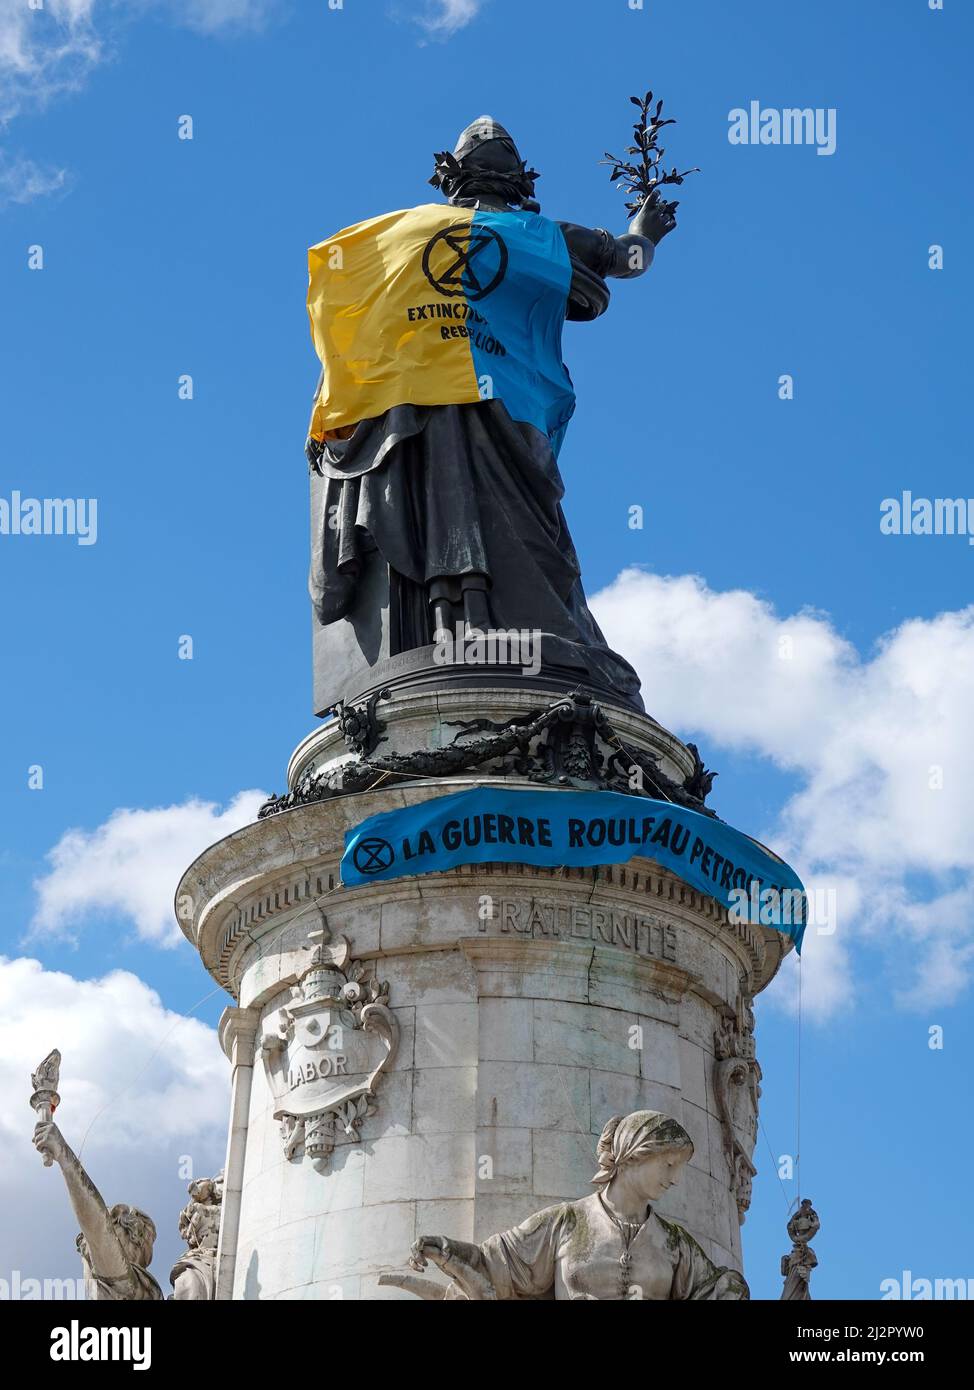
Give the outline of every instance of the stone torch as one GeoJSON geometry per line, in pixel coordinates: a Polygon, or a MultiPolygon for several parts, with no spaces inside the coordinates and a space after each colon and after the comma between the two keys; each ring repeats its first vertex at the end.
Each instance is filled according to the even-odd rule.
{"type": "MultiPolygon", "coordinates": [[[[61,1099],[57,1091],[61,1054],[55,1048],[39,1065],[37,1071],[32,1074],[33,1093],[30,1099],[31,1106],[37,1114],[39,1122],[50,1122],[61,1099]]],[[[53,1160],[49,1154],[44,1154],[44,1166],[51,1166],[53,1160]]]]}

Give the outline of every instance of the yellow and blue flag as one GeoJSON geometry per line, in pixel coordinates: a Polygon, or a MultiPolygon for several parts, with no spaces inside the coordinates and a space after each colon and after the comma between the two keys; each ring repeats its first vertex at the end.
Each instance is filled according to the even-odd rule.
{"type": "Polygon", "coordinates": [[[576,400],[561,354],[561,337],[571,279],[569,253],[560,226],[537,213],[429,205],[390,213],[353,225],[310,249],[308,307],[313,340],[324,371],[311,419],[310,436],[320,441],[400,404],[445,405],[500,399],[513,419],[530,423],[548,436],[556,453],[576,400]]]}

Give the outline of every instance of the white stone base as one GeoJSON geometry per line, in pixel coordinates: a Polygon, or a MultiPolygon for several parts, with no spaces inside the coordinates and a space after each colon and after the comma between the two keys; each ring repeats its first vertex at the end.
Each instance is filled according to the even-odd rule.
{"type": "MultiPolygon", "coordinates": [[[[715,1034],[730,1027],[745,1055],[751,1043],[746,1021],[749,998],[768,983],[790,943],[775,931],[730,925],[719,906],[646,859],[593,871],[490,864],[345,890],[337,878],[345,831],[369,816],[492,779],[469,778],[396,786],[303,806],[247,827],[209,849],[187,872],[179,889],[183,924],[211,972],[237,1001],[224,1017],[221,1034],[235,1071],[218,1298],[410,1298],[377,1282],[378,1273],[403,1268],[413,1239],[428,1233],[478,1241],[553,1202],[589,1193],[596,1138],[609,1117],[645,1107],[677,1117],[694,1138],[694,1157],[659,1209],[686,1226],[716,1263],[741,1268],[738,1176],[731,1171],[732,1144],[753,1151],[757,1065],[743,1061],[721,1105],[721,1062],[715,1055],[715,1034]],[[332,942],[346,936],[354,956],[390,985],[388,1003],[400,1025],[400,1043],[393,1065],[376,1085],[375,1112],[362,1122],[359,1139],[341,1136],[324,1172],[299,1151],[286,1159],[260,1040],[310,964],[309,933],[323,928],[332,942]]],[[[291,768],[295,777],[308,762],[308,747],[291,768]]]]}

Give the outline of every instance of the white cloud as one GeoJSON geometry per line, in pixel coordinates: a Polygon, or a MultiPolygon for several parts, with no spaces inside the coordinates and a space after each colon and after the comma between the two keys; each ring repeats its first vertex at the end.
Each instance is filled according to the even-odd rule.
{"type": "Polygon", "coordinates": [[[93,21],[94,0],[47,0],[43,9],[30,9],[25,0],[0,0],[0,126],[26,108],[42,108],[53,98],[78,89],[103,55],[102,43],[95,31],[93,21]]]}
{"type": "Polygon", "coordinates": [[[132,973],[116,971],[94,980],[80,980],[64,973],[45,970],[37,960],[0,958],[0,1015],[4,1020],[4,1046],[0,1054],[0,1195],[4,1216],[0,1232],[0,1278],[7,1279],[15,1268],[25,1277],[76,1278],[80,1271],[73,1241],[78,1228],[58,1168],[46,1168],[30,1142],[36,1118],[29,1108],[30,1074],[55,1045],[62,1052],[61,1103],[55,1119],[109,1205],[122,1201],[144,1208],[155,1221],[159,1234],[154,1274],[167,1292],[168,1270],[180,1246],[175,1221],[184,1202],[187,1178],[179,1173],[179,1159],[190,1157],[196,1176],[208,1175],[223,1165],[229,1099],[229,1068],[212,1029],[198,1020],[166,1010],[154,991],[132,973]]]}
{"type": "Polygon", "coordinates": [[[170,13],[177,24],[205,34],[257,31],[263,26],[273,5],[273,0],[124,0],[132,10],[156,10],[170,13]]]}
{"type": "Polygon", "coordinates": [[[447,39],[474,20],[482,7],[482,0],[427,0],[419,12],[410,14],[410,18],[423,29],[429,37],[437,39],[447,39]]]}
{"type": "MultiPolygon", "coordinates": [[[[853,1003],[855,942],[886,948],[887,988],[901,1004],[920,1010],[952,1004],[967,990],[974,970],[974,931],[968,906],[974,887],[974,729],[974,608],[904,623],[863,656],[836,631],[828,616],[811,610],[784,617],[748,591],[715,592],[694,576],[665,578],[630,569],[592,601],[609,641],[643,672],[647,709],[675,732],[700,739],[711,762],[720,746],[767,759],[797,781],[771,825],[742,825],[791,860],[818,901],[835,894],[835,934],[808,933],[803,965],[805,1006],[820,1016],[853,1003]]],[[[120,810],[94,831],[71,830],[53,847],[49,872],[39,880],[33,931],[70,934],[94,912],[118,912],[132,919],[141,937],[166,945],[180,940],[170,905],[182,871],[204,847],[255,817],[263,792],[241,793],[225,811],[199,800],[159,810],[120,810]]],[[[789,965],[776,996],[787,1002],[796,988],[789,965]]]]}
{"type": "Polygon", "coordinates": [[[31,9],[26,0],[0,0],[0,125],[24,110],[41,108],[56,97],[78,90],[93,69],[113,53],[112,39],[122,21],[152,11],[170,15],[175,23],[207,34],[259,29],[270,9],[270,0],[115,0],[44,0],[43,8],[31,9]]]}
{"type": "Polygon", "coordinates": [[[66,169],[43,168],[31,160],[20,157],[7,158],[0,152],[0,208],[9,203],[25,204],[39,197],[49,195],[64,188],[67,182],[66,169]]]}
{"type": "Polygon", "coordinates": [[[93,831],[73,829],[65,833],[47,856],[51,870],[35,883],[38,901],[30,932],[72,936],[87,917],[117,913],[132,920],[140,938],[171,946],[183,939],[173,914],[173,896],[182,873],[206,847],[255,819],[266,793],[255,790],[241,791],[223,811],[214,803],[193,799],[181,804],[148,810],[119,809],[93,831]]]}
{"type": "Polygon", "coordinates": [[[761,755],[799,779],[799,789],[787,801],[773,827],[742,826],[786,855],[812,887],[837,890],[838,931],[831,937],[809,934],[805,954],[806,1002],[820,1013],[850,1002],[849,946],[857,937],[908,947],[912,964],[892,963],[900,1002],[919,1008],[952,1003],[969,984],[974,963],[974,932],[967,907],[974,884],[974,723],[974,607],[900,625],[863,657],[837,632],[827,616],[810,610],[783,618],[767,603],[746,591],[713,592],[697,577],[668,578],[628,569],[593,602],[608,640],[642,671],[647,709],[669,728],[710,741],[711,761],[715,745],[761,755]]]}
{"type": "MultiPolygon", "coordinates": [[[[113,56],[118,28],[126,21],[150,11],[167,13],[175,23],[205,34],[259,30],[269,10],[271,0],[113,0],[44,0],[42,8],[32,9],[26,0],[0,0],[0,132],[18,115],[40,111],[55,100],[82,89],[93,70],[113,56]]],[[[26,202],[64,186],[64,170],[42,170],[27,158],[13,154],[0,161],[0,206],[5,202],[26,202]]]]}
{"type": "MultiPolygon", "coordinates": [[[[831,935],[808,931],[803,970],[806,1008],[821,1015],[853,1003],[854,945],[864,940],[887,951],[888,987],[902,1005],[922,1009],[952,1004],[965,992],[974,974],[974,929],[968,909],[974,886],[974,738],[974,608],[903,623],[863,656],[836,631],[828,616],[809,610],[785,617],[748,591],[715,592],[696,576],[667,578],[629,569],[592,601],[609,641],[644,673],[644,693],[649,711],[676,732],[700,739],[711,762],[720,746],[764,758],[795,777],[796,787],[770,825],[742,825],[791,860],[815,895],[835,894],[837,930],[831,935]]],[[[118,913],[131,919],[141,937],[166,946],[180,940],[170,903],[182,870],[208,845],[254,818],[265,793],[247,790],[225,809],[197,800],[156,810],[119,810],[94,831],[69,830],[49,854],[50,870],[38,880],[33,932],[71,935],[93,914],[118,913]]],[[[787,1000],[795,988],[788,968],[779,995],[787,1000]]]]}

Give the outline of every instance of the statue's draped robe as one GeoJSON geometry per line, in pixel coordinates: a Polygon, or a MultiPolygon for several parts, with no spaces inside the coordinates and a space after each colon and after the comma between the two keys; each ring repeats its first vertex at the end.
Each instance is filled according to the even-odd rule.
{"type": "Polygon", "coordinates": [[[597,1193],[583,1199],[550,1207],[509,1231],[489,1237],[480,1247],[483,1266],[498,1299],[615,1300],[741,1300],[750,1297],[743,1277],[735,1271],[715,1266],[689,1232],[651,1212],[631,1243],[629,1272],[625,1275],[620,1260],[625,1250],[622,1235],[597,1193]]]}
{"type": "Polygon", "coordinates": [[[206,1301],[215,1298],[215,1274],[216,1250],[212,1248],[186,1249],[173,1266],[170,1275],[170,1281],[175,1291],[173,1297],[180,1300],[206,1301]]]}
{"type": "Polygon", "coordinates": [[[116,1278],[106,1278],[96,1274],[86,1260],[82,1257],[83,1272],[86,1288],[87,1298],[91,1301],[154,1301],[163,1299],[162,1291],[153,1276],[141,1266],[132,1263],[129,1275],[116,1278]]]}
{"type": "Polygon", "coordinates": [[[800,1246],[793,1249],[789,1255],[782,1258],[782,1273],[785,1278],[785,1285],[780,1298],[784,1301],[811,1301],[810,1286],[810,1275],[818,1263],[815,1252],[806,1246],[800,1246]]]}
{"type": "MultiPolygon", "coordinates": [[[[555,440],[533,424],[514,420],[501,399],[466,404],[396,405],[375,418],[359,421],[350,438],[327,440],[319,468],[325,481],[313,527],[310,591],[318,622],[326,625],[349,615],[366,555],[376,549],[390,569],[390,625],[396,650],[409,650],[432,642],[427,585],[437,577],[485,574],[489,581],[488,603],[493,627],[541,632],[560,639],[557,659],[641,707],[638,678],[632,668],[609,648],[588,607],[580,579],[580,567],[561,506],[564,489],[555,454],[555,440]]],[[[591,260],[589,283],[604,269],[604,252],[593,257],[590,233],[582,246],[591,260]]],[[[575,280],[585,268],[569,241],[575,280]]]]}

